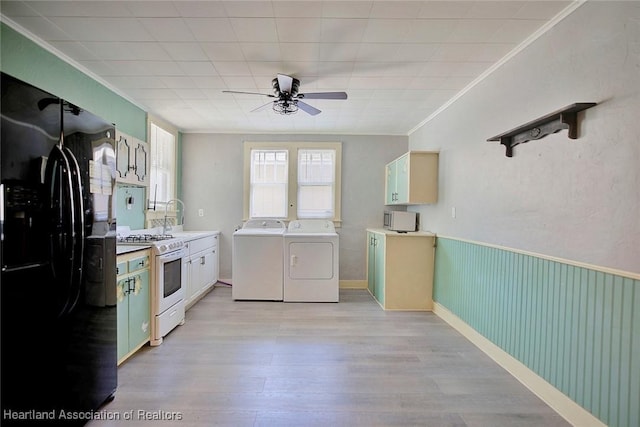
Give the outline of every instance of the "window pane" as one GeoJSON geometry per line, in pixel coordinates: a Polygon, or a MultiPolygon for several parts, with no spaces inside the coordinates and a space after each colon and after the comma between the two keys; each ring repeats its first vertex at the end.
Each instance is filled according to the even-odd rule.
{"type": "Polygon", "coordinates": [[[287,214],[288,161],[288,152],[285,150],[251,150],[250,185],[250,217],[255,218],[273,217],[282,218],[286,218],[287,214]]]}
{"type": "Polygon", "coordinates": [[[175,150],[175,139],[174,135],[152,123],[150,127],[151,158],[150,165],[150,180],[149,199],[157,202],[162,203],[175,198],[174,191],[175,150]]]}
{"type": "Polygon", "coordinates": [[[298,218],[333,218],[334,214],[335,157],[335,150],[301,149],[298,152],[298,205],[297,214],[298,218]]]}

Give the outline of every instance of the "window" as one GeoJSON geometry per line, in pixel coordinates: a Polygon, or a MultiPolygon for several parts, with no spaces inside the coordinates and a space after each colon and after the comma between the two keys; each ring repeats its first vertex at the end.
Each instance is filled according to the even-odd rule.
{"type": "Polygon", "coordinates": [[[335,150],[331,149],[298,149],[298,195],[297,218],[326,218],[333,219],[334,215],[334,194],[335,172],[335,150]]]}
{"type": "Polygon", "coordinates": [[[156,204],[163,206],[165,202],[176,197],[175,191],[176,139],[175,135],[151,122],[150,125],[150,150],[151,154],[149,200],[151,204],[156,204]]]}
{"type": "Polygon", "coordinates": [[[267,143],[245,142],[245,218],[276,218],[288,220],[300,218],[321,218],[330,219],[336,222],[340,222],[340,179],[341,143],[267,143]]]}
{"type": "Polygon", "coordinates": [[[250,218],[282,218],[287,216],[288,172],[288,150],[265,150],[257,149],[251,151],[250,192],[250,218]]]}

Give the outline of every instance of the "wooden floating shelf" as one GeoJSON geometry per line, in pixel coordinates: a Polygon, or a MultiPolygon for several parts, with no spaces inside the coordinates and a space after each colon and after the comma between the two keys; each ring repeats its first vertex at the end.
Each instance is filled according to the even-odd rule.
{"type": "Polygon", "coordinates": [[[591,102],[589,103],[575,103],[558,110],[508,131],[488,139],[489,142],[498,141],[506,147],[506,157],[513,157],[513,147],[519,144],[534,140],[540,139],[550,134],[555,133],[563,129],[568,129],[568,135],[570,139],[577,139],[577,113],[598,104],[591,102]]]}

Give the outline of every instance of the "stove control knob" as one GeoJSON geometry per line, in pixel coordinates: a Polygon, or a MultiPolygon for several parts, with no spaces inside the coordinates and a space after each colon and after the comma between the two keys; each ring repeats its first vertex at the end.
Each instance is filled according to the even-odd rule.
{"type": "Polygon", "coordinates": [[[162,244],[164,245],[161,245],[159,248],[161,253],[162,252],[166,251],[167,248],[166,245],[162,244]]]}

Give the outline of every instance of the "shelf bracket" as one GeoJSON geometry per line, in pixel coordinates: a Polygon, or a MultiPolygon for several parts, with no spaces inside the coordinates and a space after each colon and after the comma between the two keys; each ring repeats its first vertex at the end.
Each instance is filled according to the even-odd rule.
{"type": "Polygon", "coordinates": [[[546,136],[564,129],[568,129],[568,137],[571,139],[577,139],[578,135],[578,127],[577,118],[579,112],[597,105],[597,103],[589,102],[591,103],[574,103],[556,111],[503,133],[488,139],[489,142],[498,141],[507,148],[505,153],[507,157],[513,157],[513,149],[516,145],[543,138],[546,136]]]}

